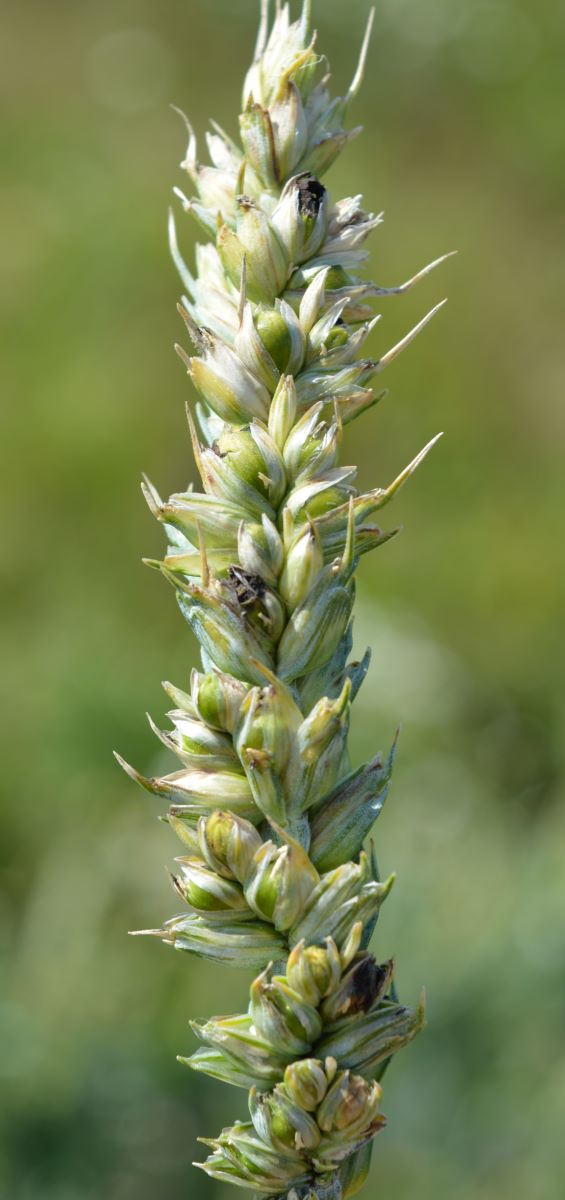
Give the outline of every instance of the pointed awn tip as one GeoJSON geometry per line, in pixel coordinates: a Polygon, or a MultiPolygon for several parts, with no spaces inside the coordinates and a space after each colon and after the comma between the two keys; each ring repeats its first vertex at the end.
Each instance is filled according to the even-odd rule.
{"type": "Polygon", "coordinates": [[[167,226],[169,250],[173,261],[183,285],[189,293],[193,291],[194,279],[181,254],[178,243],[175,218],[172,207],[169,207],[168,214],[168,224],[167,226]]]}
{"type": "Polygon", "coordinates": [[[261,57],[265,49],[267,43],[270,0],[261,0],[260,9],[260,23],[254,53],[254,61],[257,62],[261,57]]]}
{"type": "Polygon", "coordinates": [[[355,98],[360,88],[363,81],[367,57],[373,26],[375,15],[375,6],[373,6],[370,11],[361,48],[357,67],[346,97],[346,104],[355,98]]]}
{"type": "Polygon", "coordinates": [[[191,364],[190,357],[187,353],[185,349],[179,344],[175,342],[174,349],[178,356],[181,360],[186,368],[188,374],[191,374],[191,364]]]}
{"type": "Polygon", "coordinates": [[[443,431],[433,437],[404,469],[381,495],[380,506],[389,502],[411,476],[426,457],[432,448],[439,440],[443,435],[443,431]]]}
{"type": "Polygon", "coordinates": [[[382,370],[399,356],[402,351],[410,344],[447,302],[447,297],[432,308],[416,326],[378,360],[377,367],[378,372],[382,370]]]}
{"type": "Polygon", "coordinates": [[[457,251],[451,251],[439,257],[427,264],[413,276],[401,284],[391,287],[385,287],[375,286],[374,294],[378,296],[383,296],[398,295],[406,293],[436,268],[458,253],[457,251]]]}
{"type": "Polygon", "coordinates": [[[138,930],[128,931],[128,935],[136,937],[139,936],[154,936],[163,937],[163,930],[159,929],[145,929],[143,930],[138,930]]]}

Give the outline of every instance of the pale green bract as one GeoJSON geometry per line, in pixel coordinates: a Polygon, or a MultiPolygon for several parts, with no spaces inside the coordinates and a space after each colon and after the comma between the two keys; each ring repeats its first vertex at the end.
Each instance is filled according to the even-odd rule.
{"type": "Polygon", "coordinates": [[[389,486],[358,494],[354,467],[338,463],[342,428],[378,401],[373,380],[429,320],[435,309],[399,343],[376,360],[361,356],[375,321],[369,302],[375,297],[406,291],[441,260],[432,263],[398,288],[385,289],[363,279],[366,237],[382,219],[362,209],[359,195],[335,202],[319,179],[358,130],[343,126],[362,79],[371,21],[352,84],[343,97],[331,98],[323,59],[317,54],[307,2],[297,22],[278,4],[272,29],[265,2],[254,60],[244,84],[240,147],[216,126],[207,138],[211,166],[200,163],[192,127],[184,162],[195,196],[177,195],[208,237],[197,249],[194,277],[180,255],[173,215],[170,219],[170,246],[185,289],[180,308],[194,352],[177,347],[199,395],[190,433],[203,490],[174,494],[164,503],[149,482],[143,486],[149,505],[168,533],[167,553],[158,567],[175,588],[180,609],[201,643],[202,672],[193,672],[190,693],[166,683],[172,729],[155,733],[180,761],[178,771],[149,780],[122,764],[142,786],[170,801],[167,821],[184,846],[172,879],[186,909],[153,933],[175,947],[227,964],[250,967],[255,974],[247,1013],[192,1023],[203,1047],[181,1062],[249,1092],[249,1117],[206,1143],[212,1150],[202,1167],[209,1175],[269,1196],[338,1200],[355,1194],[368,1172],[373,1138],[382,1127],[380,1078],[391,1055],[413,1038],[424,1022],[423,1003],[407,1009],[395,997],[392,962],[378,964],[367,946],[393,879],[378,880],[374,858],[362,848],[388,792],[394,752],[352,771],[346,752],[351,706],[370,662],[348,663],[358,558],[391,538],[373,520],[421,462],[435,438],[389,486]]]}

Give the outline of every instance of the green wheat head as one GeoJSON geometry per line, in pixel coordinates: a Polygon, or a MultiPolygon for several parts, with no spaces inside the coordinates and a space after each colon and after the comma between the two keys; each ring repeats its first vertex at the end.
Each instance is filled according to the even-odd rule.
{"type": "Polygon", "coordinates": [[[200,397],[189,429],[203,490],[174,494],[164,503],[149,482],[143,486],[149,506],[167,532],[167,553],[157,567],[174,586],[179,606],[200,642],[202,670],[192,675],[190,694],[166,683],[172,729],[155,733],[180,762],[180,770],[149,780],[122,763],[142,786],[171,802],[166,819],[183,844],[172,883],[186,910],[153,932],[174,948],[254,971],[247,1013],[192,1023],[202,1047],[182,1063],[248,1092],[249,1116],[205,1143],[211,1150],[202,1167],[210,1176],[268,1195],[338,1200],[355,1194],[367,1174],[374,1137],[383,1125],[380,1081],[390,1057],[423,1027],[422,1000],[412,1009],[398,1003],[391,961],[379,965],[367,947],[393,877],[381,882],[373,855],[362,848],[388,794],[394,751],[352,771],[346,752],[351,706],[368,670],[369,658],[349,663],[356,567],[360,557],[391,539],[374,520],[423,459],[432,441],[389,486],[361,494],[354,488],[355,467],[338,465],[343,426],[373,407],[380,397],[370,384],[438,310],[377,360],[362,357],[363,344],[376,323],[369,300],[406,291],[437,264],[433,263],[399,287],[384,289],[362,278],[365,239],[382,218],[362,210],[358,195],[334,203],[320,179],[358,130],[344,130],[347,113],[361,83],[370,31],[369,23],[357,70],[346,96],[331,99],[324,60],[316,51],[307,2],[297,22],[278,4],[272,29],[264,2],[255,58],[244,83],[240,147],[215,125],[207,140],[212,165],[200,165],[191,125],[184,166],[197,194],[179,199],[205,232],[193,277],[180,255],[171,215],[170,245],[185,291],[180,308],[195,354],[176,347],[200,397]]]}

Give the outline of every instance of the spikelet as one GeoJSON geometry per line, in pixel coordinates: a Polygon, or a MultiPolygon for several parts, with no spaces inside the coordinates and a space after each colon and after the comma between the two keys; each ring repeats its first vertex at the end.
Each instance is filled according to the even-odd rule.
{"type": "Polygon", "coordinates": [[[375,359],[363,357],[363,344],[376,323],[370,301],[406,291],[442,260],[438,259],[396,288],[381,287],[364,279],[365,241],[382,217],[362,209],[360,196],[333,201],[321,178],[359,129],[345,127],[348,111],[362,80],[372,20],[371,15],[354,79],[344,96],[331,98],[305,0],[301,18],[292,23],[287,5],[277,5],[273,26],[265,0],[254,60],[244,82],[239,146],[215,126],[206,139],[211,163],[201,163],[190,122],[184,167],[192,195],[175,188],[184,210],[196,219],[207,238],[197,249],[194,276],[181,257],[173,214],[169,226],[171,251],[185,289],[179,309],[188,337],[177,349],[199,397],[188,422],[202,489],[173,494],[165,503],[147,481],[143,493],[168,536],[165,557],[156,565],[174,587],[180,610],[201,644],[202,671],[193,673],[188,692],[168,683],[170,730],[154,732],[180,762],[177,771],[148,780],[119,760],[137,782],[169,803],[167,820],[183,846],[171,879],[184,911],[153,933],[170,946],[254,972],[247,1013],[192,1023],[202,1046],[182,1063],[249,1092],[248,1117],[206,1142],[211,1152],[202,1167],[210,1175],[265,1195],[300,1200],[338,1200],[356,1193],[368,1172],[373,1139],[383,1125],[380,1079],[391,1056],[414,1037],[425,1021],[422,997],[412,1009],[397,1002],[391,961],[379,965],[367,946],[394,877],[382,882],[363,847],[389,790],[394,750],[351,772],[346,747],[352,705],[370,662],[349,663],[356,568],[360,557],[393,537],[374,520],[435,444],[435,437],[390,484],[361,494],[355,487],[355,468],[339,463],[342,428],[377,402],[376,379],[435,314],[439,304],[395,346],[375,359]]]}

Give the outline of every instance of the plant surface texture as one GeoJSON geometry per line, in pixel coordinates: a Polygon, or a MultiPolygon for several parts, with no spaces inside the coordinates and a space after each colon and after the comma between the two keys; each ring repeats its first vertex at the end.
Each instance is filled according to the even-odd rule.
{"type": "Polygon", "coordinates": [[[253,62],[244,82],[239,145],[215,125],[206,138],[210,164],[201,163],[190,124],[184,163],[195,195],[176,194],[203,232],[193,275],[180,255],[173,216],[170,221],[171,250],[185,290],[179,307],[192,348],[176,347],[199,397],[188,423],[203,490],[177,493],[164,501],[147,481],[144,495],[168,537],[164,561],[154,564],[174,587],[180,610],[200,643],[202,665],[187,691],[168,683],[171,729],[155,733],[180,762],[169,775],[148,779],[122,763],[139,784],[169,803],[166,819],[183,846],[172,877],[183,911],[153,933],[175,948],[252,972],[248,1011],[192,1023],[201,1047],[182,1063],[241,1090],[242,1119],[204,1142],[210,1152],[201,1166],[209,1175],[267,1196],[337,1200],[354,1195],[366,1178],[375,1136],[383,1126],[381,1081],[390,1058],[416,1035],[424,1023],[422,999],[409,1008],[396,998],[392,961],[378,962],[368,945],[394,877],[381,880],[369,835],[389,790],[394,748],[353,771],[347,749],[351,707],[369,667],[369,653],[359,662],[350,662],[356,569],[360,556],[378,549],[398,531],[381,529],[380,513],[421,462],[433,441],[388,485],[361,494],[355,487],[355,467],[339,463],[343,428],[358,417],[368,420],[381,394],[374,381],[435,313],[435,308],[398,344],[375,360],[364,356],[364,345],[376,322],[372,301],[410,289],[436,262],[396,288],[382,288],[364,278],[365,242],[382,218],[363,209],[359,195],[333,200],[323,182],[329,167],[360,129],[349,127],[348,113],[362,79],[371,22],[352,83],[344,96],[331,97],[326,61],[318,52],[307,3],[296,22],[278,5],[272,25],[265,4],[253,62]]]}

